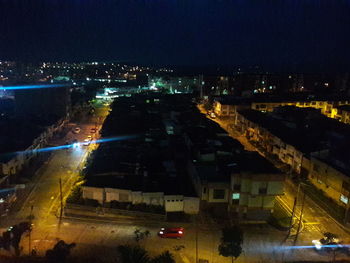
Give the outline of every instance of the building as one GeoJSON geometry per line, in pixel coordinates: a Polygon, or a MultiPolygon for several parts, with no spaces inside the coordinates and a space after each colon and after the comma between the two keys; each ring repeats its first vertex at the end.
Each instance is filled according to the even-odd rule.
{"type": "Polygon", "coordinates": [[[341,105],[343,106],[339,106],[332,109],[333,111],[332,113],[334,118],[339,120],[341,122],[348,124],[350,123],[350,105],[341,105]]]}
{"type": "Polygon", "coordinates": [[[201,201],[200,206],[202,210],[221,217],[230,216],[235,219],[260,220],[266,220],[269,216],[274,206],[275,197],[279,195],[283,194],[284,176],[270,163],[256,153],[245,152],[242,145],[236,140],[230,137],[218,124],[203,117],[198,114],[191,115],[187,114],[185,119],[187,124],[184,129],[188,149],[192,153],[187,165],[188,172],[192,180],[195,190],[201,201]],[[255,193],[256,185],[264,185],[269,189],[265,192],[255,193]],[[242,188],[236,186],[242,182],[242,188]]]}
{"type": "Polygon", "coordinates": [[[100,145],[94,156],[93,161],[86,171],[86,181],[82,188],[83,198],[97,200],[100,204],[107,205],[113,202],[162,206],[167,213],[174,212],[182,212],[196,215],[199,211],[199,200],[194,190],[186,170],[187,152],[184,139],[181,135],[181,127],[176,127],[174,120],[183,107],[188,108],[190,104],[184,96],[178,102],[175,94],[173,98],[160,96],[153,98],[143,95],[136,95],[131,98],[119,98],[114,102],[112,111],[105,121],[102,131],[102,136],[113,137],[128,134],[137,134],[136,138],[129,140],[112,142],[100,145]]]}
{"type": "Polygon", "coordinates": [[[214,98],[213,106],[213,110],[216,115],[216,116],[223,117],[236,117],[237,113],[237,110],[242,109],[248,109],[250,108],[250,104],[249,100],[239,97],[234,97],[227,96],[223,97],[218,97],[214,98]]]}
{"type": "Polygon", "coordinates": [[[272,212],[275,204],[275,197],[284,194],[284,186],[285,176],[269,162],[255,152],[248,152],[241,156],[237,165],[232,173],[231,177],[230,194],[229,198],[230,206],[230,210],[233,214],[237,214],[241,218],[259,220],[267,220],[272,212]]]}
{"type": "Polygon", "coordinates": [[[241,132],[256,146],[289,166],[291,170],[299,174],[307,174],[302,168],[303,159],[315,152],[319,153],[328,150],[326,133],[319,124],[327,120],[327,118],[322,116],[317,110],[312,108],[300,109],[296,107],[286,106],[284,107],[276,108],[273,113],[265,113],[253,110],[243,110],[238,112],[238,116],[234,126],[241,132]]]}
{"type": "Polygon", "coordinates": [[[252,109],[261,111],[266,112],[272,112],[276,107],[287,106],[294,106],[302,108],[312,108],[319,109],[321,113],[330,118],[334,118],[342,121],[341,114],[341,105],[350,105],[350,100],[344,99],[329,100],[329,98],[320,99],[312,98],[289,99],[273,98],[267,98],[269,99],[256,101],[252,102],[251,107],[252,109]],[[338,107],[339,109],[339,114],[338,111],[338,107]]]}
{"type": "Polygon", "coordinates": [[[148,79],[148,83],[149,87],[151,87],[155,89],[160,89],[167,93],[171,94],[182,93],[191,93],[195,91],[199,91],[202,84],[202,77],[198,75],[192,76],[175,76],[161,75],[163,76],[155,75],[149,75],[148,79]]]}

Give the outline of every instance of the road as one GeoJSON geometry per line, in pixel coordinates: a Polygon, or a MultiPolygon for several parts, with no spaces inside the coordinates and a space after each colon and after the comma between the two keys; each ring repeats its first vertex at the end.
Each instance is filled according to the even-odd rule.
{"type": "MultiPolygon", "coordinates": [[[[96,147],[96,143],[88,146],[81,145],[76,148],[62,149],[58,148],[53,151],[48,161],[43,164],[36,173],[35,178],[33,182],[34,186],[24,202],[19,205],[5,217],[1,218],[1,227],[4,229],[10,226],[23,221],[28,221],[29,216],[32,215],[34,224],[33,235],[37,232],[41,232],[41,229],[52,223],[57,221],[57,216],[60,210],[60,181],[61,179],[63,196],[65,199],[68,195],[72,186],[79,177],[79,174],[89,153],[96,147]]],[[[82,142],[88,135],[92,135],[94,140],[99,134],[91,132],[91,128],[100,128],[109,111],[109,107],[99,107],[93,116],[89,116],[77,124],[82,130],[77,134],[71,132],[76,125],[70,125],[71,129],[64,138],[53,143],[63,145],[67,142],[72,142],[74,138],[82,142]]]]}

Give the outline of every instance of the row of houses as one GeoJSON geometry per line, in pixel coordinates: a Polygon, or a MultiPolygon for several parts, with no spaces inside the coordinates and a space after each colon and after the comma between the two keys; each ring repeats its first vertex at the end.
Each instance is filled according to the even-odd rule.
{"type": "Polygon", "coordinates": [[[268,155],[281,161],[289,166],[291,171],[307,179],[342,207],[349,208],[350,173],[349,160],[350,156],[349,149],[349,143],[347,139],[350,134],[350,127],[347,125],[326,117],[320,113],[320,111],[313,108],[302,108],[291,106],[275,107],[273,112],[263,112],[249,109],[238,111],[236,117],[232,119],[233,126],[242,133],[254,144],[268,155]]]}
{"type": "Polygon", "coordinates": [[[64,126],[67,121],[64,118],[54,124],[44,128],[42,130],[37,137],[35,137],[28,147],[20,151],[13,152],[9,154],[3,154],[0,159],[0,174],[2,182],[4,182],[14,175],[19,173],[25,166],[30,164],[31,160],[38,156],[40,154],[37,150],[42,148],[46,146],[48,142],[48,140],[52,137],[54,133],[59,132],[64,126]]]}
{"type": "Polygon", "coordinates": [[[321,113],[328,117],[336,119],[341,122],[349,124],[350,122],[350,99],[321,98],[308,97],[291,99],[280,98],[276,97],[260,98],[235,98],[233,97],[229,98],[217,97],[213,103],[213,110],[217,116],[226,117],[235,117],[238,109],[249,109],[258,110],[264,112],[272,112],[276,107],[289,106],[294,106],[304,108],[312,108],[320,110],[321,113]]]}

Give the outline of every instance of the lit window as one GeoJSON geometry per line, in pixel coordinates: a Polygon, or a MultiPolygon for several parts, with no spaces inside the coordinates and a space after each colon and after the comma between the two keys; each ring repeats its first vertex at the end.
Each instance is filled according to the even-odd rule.
{"type": "Polygon", "coordinates": [[[340,200],[340,201],[344,203],[344,204],[348,204],[348,197],[347,197],[342,194],[341,193],[340,200]]]}
{"type": "Polygon", "coordinates": [[[232,199],[235,200],[240,199],[240,193],[233,193],[232,195],[232,199]]]}

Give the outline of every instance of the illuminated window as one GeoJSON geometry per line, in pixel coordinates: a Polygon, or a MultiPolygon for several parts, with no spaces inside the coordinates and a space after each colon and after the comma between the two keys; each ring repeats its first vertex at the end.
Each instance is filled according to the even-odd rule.
{"type": "Polygon", "coordinates": [[[233,193],[232,196],[232,200],[235,200],[240,199],[240,193],[233,193]]]}
{"type": "Polygon", "coordinates": [[[348,197],[347,197],[342,194],[341,193],[340,200],[340,201],[344,203],[344,204],[348,204],[348,197]]]}

